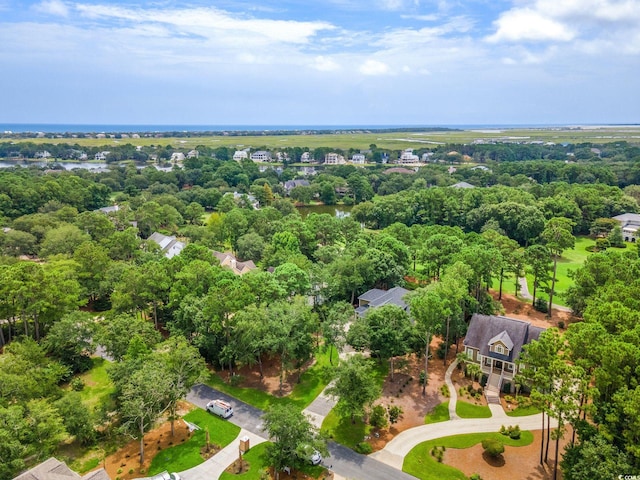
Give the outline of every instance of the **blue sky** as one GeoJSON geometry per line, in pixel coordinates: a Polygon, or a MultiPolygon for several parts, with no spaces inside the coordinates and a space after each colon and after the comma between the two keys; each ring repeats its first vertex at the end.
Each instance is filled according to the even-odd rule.
{"type": "Polygon", "coordinates": [[[379,125],[639,123],[640,119],[640,0],[285,0],[157,1],[55,0],[0,0],[0,123],[47,123],[260,125],[379,125]]]}

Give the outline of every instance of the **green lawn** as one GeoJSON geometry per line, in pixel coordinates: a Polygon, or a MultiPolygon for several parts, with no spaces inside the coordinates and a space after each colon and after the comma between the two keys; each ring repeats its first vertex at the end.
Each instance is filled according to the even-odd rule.
{"type": "Polygon", "coordinates": [[[449,412],[449,401],[446,401],[435,406],[432,411],[425,416],[424,424],[429,424],[441,422],[446,421],[450,419],[449,412]]]}
{"type": "Polygon", "coordinates": [[[85,387],[79,392],[82,402],[93,410],[102,404],[111,402],[110,396],[114,391],[115,387],[109,378],[107,372],[107,366],[109,362],[101,358],[92,358],[92,369],[78,376],[85,382],[85,387]]]}
{"type": "Polygon", "coordinates": [[[240,474],[231,474],[224,471],[220,477],[220,480],[259,480],[261,472],[268,466],[265,457],[265,451],[269,442],[264,442],[251,448],[243,457],[249,464],[249,470],[240,474]]]}
{"type": "Polygon", "coordinates": [[[205,444],[206,438],[205,429],[209,429],[210,437],[210,442],[223,448],[231,443],[239,434],[240,428],[233,424],[201,409],[195,409],[182,418],[197,425],[201,428],[193,433],[188,441],[161,451],[152,459],[148,474],[153,475],[163,471],[178,472],[186,470],[200,464],[204,461],[200,454],[200,450],[205,444]]]}
{"type": "MultiPolygon", "coordinates": [[[[554,304],[565,306],[563,295],[573,282],[568,275],[569,270],[575,271],[584,263],[586,259],[591,253],[586,250],[589,247],[595,245],[595,241],[589,237],[581,236],[576,238],[575,249],[566,250],[558,261],[557,267],[556,292],[554,296],[554,304]]],[[[527,274],[527,283],[529,287],[529,292],[533,294],[533,275],[527,274]]],[[[548,295],[544,293],[540,292],[535,295],[548,300],[548,295]]]]}
{"type": "Polygon", "coordinates": [[[511,417],[519,417],[533,415],[540,413],[539,409],[532,405],[524,407],[517,407],[511,411],[507,411],[506,414],[511,417]]]}
{"type": "MultiPolygon", "coordinates": [[[[226,383],[217,375],[211,375],[207,382],[211,386],[251,405],[264,410],[274,404],[292,404],[301,410],[307,407],[321,392],[330,380],[330,373],[331,367],[329,361],[329,351],[323,351],[316,354],[316,361],[312,367],[302,374],[301,382],[295,385],[291,393],[285,397],[276,397],[268,393],[258,390],[250,388],[233,386],[226,383]]],[[[337,356],[334,351],[334,363],[337,356]]]]}
{"type": "MultiPolygon", "coordinates": [[[[487,139],[504,137],[506,131],[497,129],[480,133],[472,130],[428,131],[426,128],[424,132],[363,132],[353,133],[349,132],[313,135],[264,135],[257,131],[255,135],[239,136],[193,136],[160,138],[150,137],[120,139],[72,138],[46,138],[10,139],[16,143],[31,142],[36,144],[49,143],[56,144],[60,143],[77,144],[81,146],[106,146],[127,143],[134,145],[177,145],[186,150],[202,145],[214,148],[221,146],[234,147],[266,147],[270,150],[284,146],[291,147],[297,146],[310,148],[325,147],[360,150],[369,148],[370,144],[375,144],[380,148],[385,148],[399,150],[411,147],[418,148],[443,143],[453,143],[458,144],[469,143],[479,138],[487,139]]],[[[579,130],[568,128],[554,129],[520,128],[507,130],[508,135],[526,137],[532,140],[552,141],[556,143],[582,143],[586,142],[603,143],[619,141],[619,136],[637,135],[637,129],[609,127],[605,130],[579,130]]]]}
{"type": "Polygon", "coordinates": [[[366,424],[360,419],[356,418],[356,424],[352,423],[351,419],[347,417],[345,418],[339,416],[334,408],[329,413],[323,421],[321,431],[330,438],[335,441],[350,448],[354,449],[358,443],[363,442],[365,436],[369,435],[372,428],[370,425],[366,424]]]}
{"type": "MultiPolygon", "coordinates": [[[[270,442],[264,442],[251,448],[243,457],[249,464],[249,470],[239,474],[233,474],[225,472],[220,476],[220,480],[259,480],[261,472],[268,468],[267,462],[265,457],[266,449],[270,442]]],[[[306,465],[299,470],[312,478],[319,478],[326,469],[318,464],[318,466],[306,465]]]]}
{"type": "Polygon", "coordinates": [[[467,477],[460,471],[450,466],[437,462],[430,452],[434,446],[460,449],[469,448],[479,443],[486,438],[494,438],[500,440],[504,445],[515,446],[525,446],[533,443],[533,434],[528,431],[522,431],[520,440],[514,440],[506,436],[499,433],[492,432],[450,436],[432,440],[421,443],[413,448],[404,459],[403,470],[408,473],[422,480],[467,480],[467,477]]]}
{"type": "MultiPolygon", "coordinates": [[[[353,449],[359,443],[364,441],[364,437],[369,434],[372,428],[370,425],[366,424],[360,419],[356,419],[355,425],[349,417],[343,418],[339,416],[334,407],[325,418],[321,427],[321,431],[330,438],[337,442],[353,449]]],[[[376,363],[374,369],[374,375],[371,379],[381,385],[382,385],[388,373],[388,362],[376,363]]]]}
{"type": "Polygon", "coordinates": [[[460,400],[458,400],[456,404],[456,414],[461,418],[488,418],[492,416],[491,412],[488,406],[478,405],[471,404],[460,400]]]}

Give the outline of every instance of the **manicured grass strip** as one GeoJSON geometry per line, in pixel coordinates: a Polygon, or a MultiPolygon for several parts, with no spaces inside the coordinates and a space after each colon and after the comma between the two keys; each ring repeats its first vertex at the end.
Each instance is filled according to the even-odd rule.
{"type": "Polygon", "coordinates": [[[152,460],[148,474],[152,475],[166,470],[170,472],[180,472],[198,465],[204,461],[200,454],[201,448],[205,446],[206,436],[204,429],[208,428],[210,435],[210,442],[223,448],[231,443],[239,434],[240,428],[229,422],[200,409],[195,409],[182,418],[201,427],[195,431],[188,440],[183,443],[176,445],[159,452],[152,460]]]}
{"type": "Polygon", "coordinates": [[[450,419],[449,412],[449,401],[446,401],[437,405],[433,408],[431,412],[426,415],[424,423],[429,424],[441,422],[446,421],[450,419]]]}
{"type": "Polygon", "coordinates": [[[520,417],[534,415],[540,413],[539,409],[532,405],[524,407],[516,407],[514,410],[506,412],[506,415],[512,417],[520,417]]]}
{"type": "MultiPolygon", "coordinates": [[[[329,351],[324,351],[316,353],[316,363],[302,374],[300,383],[296,384],[290,395],[283,397],[277,397],[262,391],[250,388],[229,385],[216,375],[211,375],[208,380],[207,384],[255,407],[265,410],[270,406],[276,404],[292,404],[301,410],[307,407],[319,394],[323,390],[330,380],[330,376],[329,351]]],[[[334,351],[334,364],[337,357],[334,351]]]]}
{"type": "MultiPolygon", "coordinates": [[[[266,458],[266,449],[270,442],[264,442],[251,448],[243,457],[249,464],[249,470],[239,474],[233,474],[225,472],[220,476],[220,480],[260,480],[260,475],[268,466],[266,458]]],[[[319,466],[306,465],[298,470],[312,478],[320,478],[326,468],[319,466]]]]}
{"type": "Polygon", "coordinates": [[[468,434],[445,437],[424,442],[417,445],[405,457],[402,470],[422,480],[467,480],[466,476],[460,471],[453,467],[437,462],[430,452],[434,446],[460,449],[469,448],[488,438],[494,438],[509,446],[525,446],[533,443],[533,434],[529,431],[522,431],[520,439],[514,440],[502,434],[493,432],[468,434]]]}
{"type": "Polygon", "coordinates": [[[110,395],[114,392],[115,388],[107,373],[107,365],[111,363],[102,358],[92,358],[93,367],[78,377],[85,383],[85,387],[79,392],[82,402],[92,410],[94,410],[100,405],[109,403],[110,399],[110,395]]]}
{"type": "Polygon", "coordinates": [[[224,471],[220,477],[220,480],[259,480],[261,473],[268,467],[265,456],[266,447],[269,445],[269,442],[264,442],[251,448],[243,457],[249,464],[249,470],[240,474],[231,474],[224,471]]]}
{"type": "Polygon", "coordinates": [[[459,400],[458,400],[456,404],[456,411],[457,415],[461,418],[490,418],[492,415],[489,406],[476,405],[472,404],[459,400]]]}

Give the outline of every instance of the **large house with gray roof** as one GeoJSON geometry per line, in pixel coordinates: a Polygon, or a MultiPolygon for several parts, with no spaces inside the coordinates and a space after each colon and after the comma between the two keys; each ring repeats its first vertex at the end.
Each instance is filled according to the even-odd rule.
{"type": "Polygon", "coordinates": [[[640,228],[640,214],[632,213],[625,213],[620,215],[614,216],[613,219],[618,221],[621,225],[624,241],[631,242],[635,243],[638,238],[638,231],[640,228]]]}
{"type": "Polygon", "coordinates": [[[383,290],[375,288],[368,291],[358,297],[359,305],[354,312],[360,317],[364,317],[366,313],[369,309],[389,304],[395,305],[400,307],[407,311],[409,307],[403,298],[410,291],[401,287],[395,287],[389,290],[383,290]]]}
{"type": "Polygon", "coordinates": [[[483,373],[487,376],[487,389],[499,394],[504,383],[510,383],[512,391],[514,387],[513,379],[520,369],[519,358],[523,346],[538,338],[545,329],[534,326],[530,323],[525,321],[502,316],[490,316],[475,313],[472,317],[464,341],[465,352],[473,363],[479,364],[483,373]]]}
{"type": "Polygon", "coordinates": [[[164,256],[170,259],[177,255],[179,255],[186,245],[185,243],[177,240],[175,236],[167,236],[162,234],[158,232],[154,232],[147,240],[152,241],[158,244],[164,256]]]}

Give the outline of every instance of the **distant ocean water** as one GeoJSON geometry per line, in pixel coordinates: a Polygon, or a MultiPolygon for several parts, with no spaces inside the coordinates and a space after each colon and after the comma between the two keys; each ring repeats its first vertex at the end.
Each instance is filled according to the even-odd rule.
{"type": "Polygon", "coordinates": [[[111,125],[107,124],[22,124],[0,123],[0,132],[26,133],[30,132],[55,133],[126,133],[159,132],[212,132],[235,131],[253,131],[257,132],[272,131],[339,130],[364,130],[418,128],[430,129],[435,128],[466,129],[505,129],[528,128],[543,128],[566,127],[571,125],[423,125],[146,125],[140,124],[136,125],[118,124],[111,125]]]}

